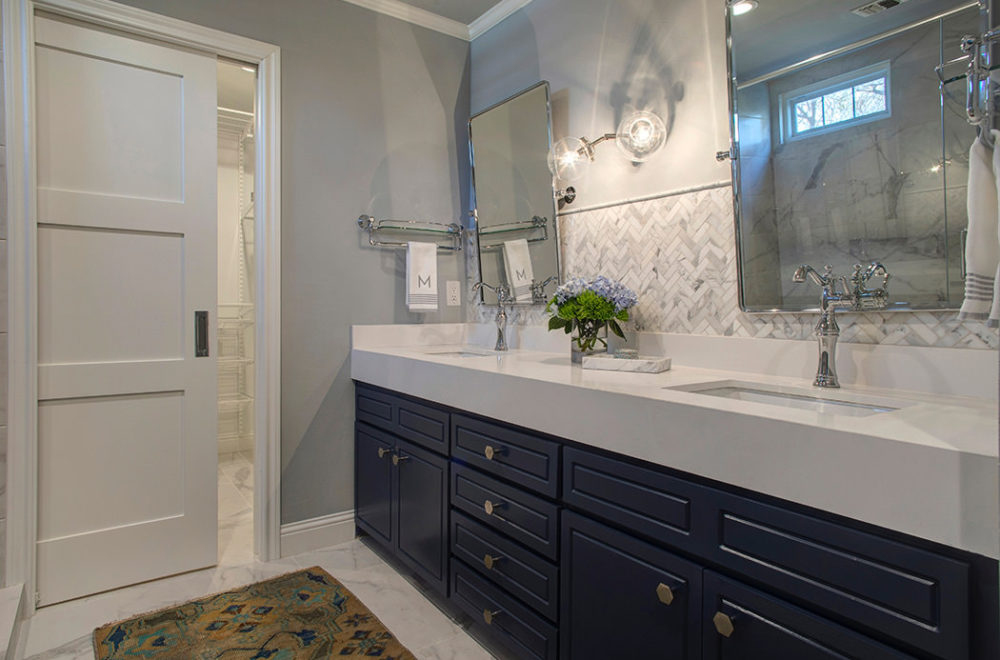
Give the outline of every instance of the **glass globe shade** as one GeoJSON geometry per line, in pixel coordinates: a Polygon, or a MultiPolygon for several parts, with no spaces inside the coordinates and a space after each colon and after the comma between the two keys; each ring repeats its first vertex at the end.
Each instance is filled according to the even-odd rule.
{"type": "Polygon", "coordinates": [[[662,119],[656,114],[646,111],[637,111],[626,116],[619,125],[615,141],[619,149],[625,157],[634,162],[643,162],[648,160],[663,146],[666,136],[666,128],[662,119]]]}
{"type": "Polygon", "coordinates": [[[585,175],[590,164],[590,159],[587,154],[587,144],[582,139],[571,137],[564,137],[556,142],[549,151],[547,161],[550,172],[559,179],[566,182],[573,182],[579,180],[585,175]]]}

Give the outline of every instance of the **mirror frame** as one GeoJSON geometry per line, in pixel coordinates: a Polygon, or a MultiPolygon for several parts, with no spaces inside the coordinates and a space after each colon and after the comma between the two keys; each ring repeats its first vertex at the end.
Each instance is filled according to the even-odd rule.
{"type": "MultiPolygon", "coordinates": [[[[733,202],[738,295],[738,303],[742,313],[753,315],[796,314],[815,314],[820,312],[819,306],[796,309],[770,308],[749,308],[745,300],[742,245],[743,241],[741,222],[742,212],[742,201],[740,187],[741,178],[738,125],[739,121],[737,100],[738,84],[735,73],[735,52],[733,46],[731,0],[722,0],[725,17],[726,60],[730,142],[729,159],[731,163],[731,186],[733,202]]],[[[970,0],[965,4],[961,4],[951,9],[938,12],[924,19],[906,25],[874,40],[866,39],[815,55],[782,68],[791,69],[803,68],[814,60],[821,61],[823,57],[844,54],[890,37],[918,26],[925,22],[930,22],[973,7],[978,3],[980,7],[980,31],[986,31],[989,20],[989,11],[977,0],[970,0]]],[[[959,306],[939,307],[912,306],[908,304],[872,311],[879,313],[910,312],[958,312],[959,306]]],[[[719,152],[719,160],[724,159],[727,152],[719,152]]],[[[850,309],[843,313],[855,313],[850,309]]]]}
{"type": "MultiPolygon", "coordinates": [[[[540,87],[544,87],[545,91],[548,144],[545,151],[550,150],[552,145],[552,109],[550,85],[548,81],[543,80],[527,88],[523,89],[500,101],[470,116],[468,123],[470,173],[472,186],[472,207],[470,214],[475,225],[478,281],[483,281],[482,254],[479,248],[480,244],[478,209],[478,197],[476,191],[476,173],[472,129],[472,121],[478,117],[540,87]]],[[[556,206],[554,180],[550,178],[549,183],[552,208],[552,231],[549,238],[554,241],[556,260],[556,285],[562,285],[562,265],[558,210],[556,206]]],[[[527,307],[544,304],[548,302],[519,302],[511,301],[506,304],[527,307]]],[[[485,299],[486,289],[482,287],[478,294],[479,302],[484,305],[489,304],[485,299]]],[[[500,283],[485,283],[493,285],[500,283]]]]}

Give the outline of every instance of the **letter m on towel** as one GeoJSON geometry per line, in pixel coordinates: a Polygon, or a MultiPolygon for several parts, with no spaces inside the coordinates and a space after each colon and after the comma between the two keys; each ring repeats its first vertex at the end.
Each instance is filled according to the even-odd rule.
{"type": "Polygon", "coordinates": [[[523,269],[519,269],[521,270],[516,270],[515,275],[517,280],[522,281],[528,280],[527,279],[526,271],[523,269]]]}
{"type": "Polygon", "coordinates": [[[431,280],[429,274],[427,277],[418,275],[418,288],[426,287],[429,288],[431,287],[431,280]]]}

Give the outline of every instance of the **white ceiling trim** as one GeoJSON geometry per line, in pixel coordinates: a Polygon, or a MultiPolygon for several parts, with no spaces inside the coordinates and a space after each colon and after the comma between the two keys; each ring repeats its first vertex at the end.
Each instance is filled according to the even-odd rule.
{"type": "Polygon", "coordinates": [[[346,2],[454,37],[467,41],[471,41],[489,30],[520,9],[529,4],[533,0],[502,0],[468,25],[407,4],[398,0],[343,0],[346,2]]]}
{"type": "Polygon", "coordinates": [[[465,24],[404,3],[397,0],[343,0],[346,2],[423,27],[457,38],[467,41],[471,40],[469,27],[465,24]]]}
{"type": "Polygon", "coordinates": [[[474,21],[468,26],[469,34],[469,41],[473,40],[489,30],[520,9],[529,4],[533,0],[502,0],[474,21]]]}

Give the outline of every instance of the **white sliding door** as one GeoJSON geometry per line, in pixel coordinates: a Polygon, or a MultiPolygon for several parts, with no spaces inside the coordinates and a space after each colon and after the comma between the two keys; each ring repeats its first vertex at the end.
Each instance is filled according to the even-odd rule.
{"type": "Polygon", "coordinates": [[[52,19],[35,17],[38,219],[38,508],[37,587],[42,605],[215,564],[217,551],[215,310],[216,306],[216,58],[52,19]],[[196,311],[208,311],[209,323],[196,330],[196,311]],[[211,348],[209,357],[196,357],[197,347],[211,348]]]}

